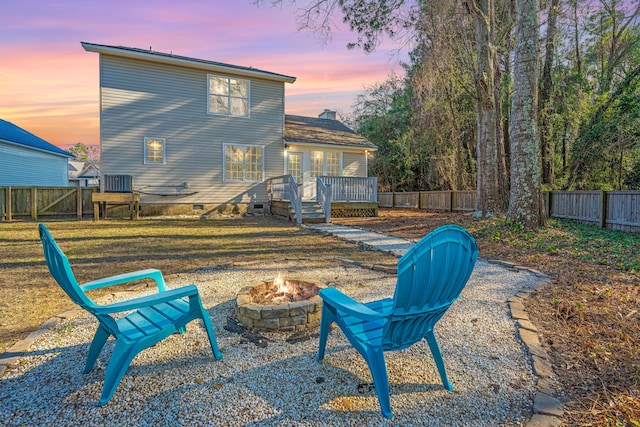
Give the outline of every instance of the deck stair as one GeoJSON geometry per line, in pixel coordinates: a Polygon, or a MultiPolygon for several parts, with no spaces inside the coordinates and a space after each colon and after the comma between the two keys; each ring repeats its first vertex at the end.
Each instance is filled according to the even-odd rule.
{"type": "MultiPolygon", "coordinates": [[[[325,214],[322,209],[322,207],[315,201],[302,201],[302,223],[321,223],[325,221],[325,214]]],[[[296,221],[296,215],[292,205],[289,209],[291,221],[296,221]]]]}

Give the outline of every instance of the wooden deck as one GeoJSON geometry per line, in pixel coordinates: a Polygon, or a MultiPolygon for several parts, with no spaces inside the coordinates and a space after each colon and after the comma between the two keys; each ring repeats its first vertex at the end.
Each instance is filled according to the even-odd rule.
{"type": "Polygon", "coordinates": [[[103,219],[106,219],[107,205],[128,205],[129,207],[130,219],[139,219],[140,207],[140,193],[92,193],[92,200],[94,207],[94,219],[95,221],[99,220],[100,205],[103,205],[103,219]]]}

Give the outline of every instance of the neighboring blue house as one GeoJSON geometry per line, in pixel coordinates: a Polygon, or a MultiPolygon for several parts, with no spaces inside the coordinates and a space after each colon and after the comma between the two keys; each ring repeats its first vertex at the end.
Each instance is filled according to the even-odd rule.
{"type": "Polygon", "coordinates": [[[0,119],[0,187],[5,186],[68,186],[68,160],[74,156],[25,130],[7,121],[0,119]]]}

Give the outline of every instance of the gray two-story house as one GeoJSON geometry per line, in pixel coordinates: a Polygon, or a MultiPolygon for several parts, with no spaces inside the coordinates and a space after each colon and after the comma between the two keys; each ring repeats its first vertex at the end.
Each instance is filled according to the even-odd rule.
{"type": "Polygon", "coordinates": [[[142,206],[176,204],[209,210],[227,206],[260,206],[268,202],[269,179],[289,174],[294,175],[303,198],[314,198],[317,175],[367,177],[367,155],[377,148],[337,121],[334,113],[325,111],[319,118],[285,117],[285,85],[295,83],[295,77],[257,69],[136,48],[103,45],[83,42],[82,46],[86,51],[99,53],[101,173],[103,177],[100,188],[109,192],[110,177],[131,176],[132,190],[140,193],[142,206]]]}

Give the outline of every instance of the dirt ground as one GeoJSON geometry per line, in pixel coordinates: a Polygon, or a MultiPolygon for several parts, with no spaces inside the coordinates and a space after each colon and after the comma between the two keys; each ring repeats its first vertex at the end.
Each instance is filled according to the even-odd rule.
{"type": "MultiPolygon", "coordinates": [[[[439,226],[448,223],[456,223],[465,227],[476,237],[482,258],[504,260],[541,271],[553,278],[553,284],[533,294],[525,303],[533,323],[539,330],[540,338],[553,360],[555,374],[566,395],[564,424],[575,426],[640,426],[640,279],[637,271],[626,272],[613,266],[603,265],[568,248],[564,251],[544,250],[527,245],[500,233],[499,229],[488,230],[485,221],[477,221],[469,214],[443,214],[410,209],[381,209],[379,218],[340,218],[333,221],[411,239],[418,239],[439,226]]],[[[638,247],[631,248],[631,253],[637,255],[638,247]]]]}

